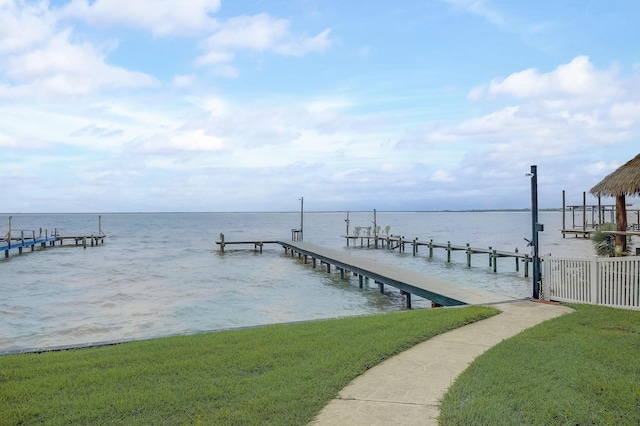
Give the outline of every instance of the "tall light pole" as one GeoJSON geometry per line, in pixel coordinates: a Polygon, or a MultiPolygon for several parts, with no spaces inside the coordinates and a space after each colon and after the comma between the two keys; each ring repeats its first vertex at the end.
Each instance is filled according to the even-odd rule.
{"type": "Polygon", "coordinates": [[[304,206],[304,198],[302,197],[300,198],[301,204],[300,223],[300,241],[303,241],[303,224],[304,206]]]}
{"type": "Polygon", "coordinates": [[[538,210],[537,187],[537,166],[532,164],[530,173],[531,179],[531,198],[532,220],[532,237],[531,244],[533,248],[533,299],[539,299],[540,294],[541,272],[540,268],[538,232],[544,231],[544,227],[543,224],[538,223],[538,210]]]}

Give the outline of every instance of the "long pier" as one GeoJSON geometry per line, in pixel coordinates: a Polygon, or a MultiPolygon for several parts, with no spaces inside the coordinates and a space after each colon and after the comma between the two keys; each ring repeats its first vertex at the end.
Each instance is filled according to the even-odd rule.
{"type": "Polygon", "coordinates": [[[362,281],[366,278],[372,279],[378,284],[380,292],[384,292],[384,286],[388,285],[398,289],[407,297],[407,307],[411,309],[411,294],[415,295],[431,301],[435,304],[443,306],[453,306],[471,304],[492,304],[515,300],[515,299],[480,289],[465,287],[455,283],[425,275],[388,264],[383,264],[347,254],[343,252],[303,242],[279,242],[292,257],[298,256],[305,264],[309,262],[316,268],[318,260],[327,267],[327,272],[331,271],[331,264],[340,271],[341,277],[346,278],[345,271],[358,275],[360,288],[364,287],[362,281]]]}

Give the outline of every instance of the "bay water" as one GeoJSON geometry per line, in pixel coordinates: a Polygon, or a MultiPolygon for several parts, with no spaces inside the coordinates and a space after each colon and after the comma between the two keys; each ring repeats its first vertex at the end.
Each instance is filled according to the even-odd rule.
{"type": "MultiPolygon", "coordinates": [[[[291,229],[300,227],[301,212],[279,213],[123,213],[101,214],[101,229],[107,235],[104,245],[94,247],[56,246],[19,255],[12,249],[8,258],[0,257],[0,352],[155,337],[278,323],[379,313],[405,309],[404,297],[388,285],[382,295],[373,282],[359,290],[357,278],[343,280],[338,273],[327,274],[325,268],[315,268],[287,255],[280,245],[265,245],[262,255],[250,246],[228,246],[222,254],[215,243],[223,232],[227,241],[264,240],[291,240],[291,229]]],[[[518,273],[513,258],[498,258],[498,272],[494,274],[486,255],[473,255],[471,268],[467,268],[465,252],[453,252],[451,263],[446,263],[446,250],[436,248],[431,259],[425,246],[414,258],[409,244],[406,253],[345,244],[347,212],[304,212],[304,241],[340,250],[385,264],[392,264],[467,286],[481,288],[516,298],[531,297],[531,278],[524,278],[522,264],[518,273]]],[[[531,239],[531,212],[376,212],[376,222],[384,229],[389,225],[391,234],[428,241],[493,248],[499,250],[529,252],[525,238],[531,239]]],[[[98,235],[98,214],[12,214],[12,234],[57,230],[59,235],[98,235]]],[[[545,231],[540,234],[540,253],[558,256],[586,257],[594,253],[589,239],[561,236],[562,212],[540,212],[540,222],[545,223],[545,231]]],[[[374,212],[349,212],[350,234],[356,226],[373,226],[374,212]]],[[[413,308],[429,308],[430,301],[413,297],[413,308]]],[[[0,214],[0,234],[4,235],[8,227],[2,224],[10,214],[0,214]]]]}

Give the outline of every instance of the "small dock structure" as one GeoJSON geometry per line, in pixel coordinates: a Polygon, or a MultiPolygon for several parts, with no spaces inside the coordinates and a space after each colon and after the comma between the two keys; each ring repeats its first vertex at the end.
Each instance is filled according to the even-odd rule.
{"type": "Polygon", "coordinates": [[[4,251],[4,257],[8,259],[11,250],[18,250],[18,254],[23,254],[24,249],[29,249],[32,253],[39,246],[43,249],[48,246],[63,245],[73,245],[78,246],[81,244],[85,249],[88,244],[92,247],[103,243],[107,235],[102,232],[101,225],[101,217],[99,216],[98,235],[85,235],[61,236],[58,232],[57,228],[51,233],[46,229],[43,231],[41,227],[36,235],[36,230],[26,231],[22,230],[18,231],[12,229],[12,216],[9,216],[9,230],[4,236],[0,238],[0,252],[4,251]]]}
{"type": "Polygon", "coordinates": [[[436,306],[451,306],[501,303],[515,299],[480,289],[465,287],[458,284],[437,278],[431,277],[395,266],[354,256],[340,251],[302,242],[280,242],[286,253],[292,256],[301,258],[304,264],[311,262],[315,268],[318,261],[327,266],[327,272],[331,272],[331,264],[339,270],[342,278],[346,278],[349,273],[359,276],[359,285],[362,289],[364,279],[372,279],[378,284],[380,292],[384,292],[384,286],[388,285],[398,289],[407,299],[407,308],[411,308],[411,294],[430,300],[436,306]]]}
{"type": "MultiPolygon", "coordinates": [[[[591,234],[595,232],[598,226],[608,221],[612,223],[616,222],[616,204],[602,204],[599,196],[598,199],[598,204],[587,204],[586,199],[586,191],[582,195],[582,204],[578,205],[566,205],[566,194],[564,190],[562,193],[562,210],[563,220],[561,233],[564,239],[566,235],[573,235],[576,237],[590,238],[591,234]],[[571,227],[568,227],[566,218],[567,211],[571,212],[571,227]],[[576,216],[578,216],[579,223],[576,222],[576,216]]],[[[636,231],[640,230],[640,210],[626,209],[627,213],[631,216],[628,227],[630,231],[636,231]],[[633,216],[635,216],[635,225],[633,222],[633,216]]],[[[631,204],[626,205],[631,207],[631,204]]]]}
{"type": "Polygon", "coordinates": [[[275,240],[256,240],[234,241],[226,241],[223,233],[220,233],[220,237],[218,241],[215,242],[219,247],[221,253],[225,253],[225,246],[232,245],[254,245],[254,251],[258,251],[262,253],[264,244],[280,244],[280,242],[275,240]]]}

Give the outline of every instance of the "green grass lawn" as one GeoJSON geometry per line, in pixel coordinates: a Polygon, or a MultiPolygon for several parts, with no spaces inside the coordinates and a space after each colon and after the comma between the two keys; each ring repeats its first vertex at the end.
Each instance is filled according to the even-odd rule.
{"type": "Polygon", "coordinates": [[[259,424],[302,425],[307,423],[354,378],[385,359],[435,335],[498,313],[494,308],[468,307],[457,309],[414,310],[371,316],[261,327],[243,330],[156,339],[118,345],[35,354],[0,356],[0,425],[29,424],[134,424],[147,425],[170,424],[259,424]]]}
{"type": "Polygon", "coordinates": [[[587,305],[570,305],[577,311],[543,323],[497,345],[479,357],[459,377],[442,400],[440,422],[445,425],[640,425],[640,312],[587,305]]]}

